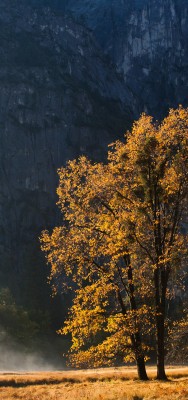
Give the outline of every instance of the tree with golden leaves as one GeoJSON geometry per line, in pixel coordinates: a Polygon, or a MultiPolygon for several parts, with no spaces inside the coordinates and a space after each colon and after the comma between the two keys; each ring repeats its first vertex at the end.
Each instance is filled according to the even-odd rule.
{"type": "Polygon", "coordinates": [[[188,134],[188,111],[181,107],[177,110],[171,110],[167,118],[160,124],[153,122],[152,118],[144,114],[134,125],[132,131],[126,134],[126,143],[118,141],[113,144],[106,164],[99,163],[94,164],[84,157],[67,163],[66,167],[59,170],[60,181],[58,190],[59,202],[64,220],[62,227],[55,228],[51,235],[44,231],[41,240],[43,249],[51,266],[51,278],[70,276],[77,285],[74,301],[62,333],[72,333],[71,361],[77,365],[88,366],[111,365],[115,359],[129,361],[135,359],[140,379],[147,379],[145,364],[147,349],[146,337],[155,325],[157,354],[157,379],[166,379],[164,364],[164,356],[165,314],[169,283],[172,276],[180,266],[185,253],[185,237],[181,233],[181,221],[186,212],[187,188],[188,134]]]}

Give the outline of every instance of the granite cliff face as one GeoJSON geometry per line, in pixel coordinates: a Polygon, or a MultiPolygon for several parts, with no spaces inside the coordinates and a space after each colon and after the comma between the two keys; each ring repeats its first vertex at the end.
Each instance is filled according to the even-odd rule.
{"type": "Polygon", "coordinates": [[[84,0],[67,0],[66,5],[66,9],[71,11],[77,17],[81,17],[84,23],[92,29],[98,41],[106,54],[108,54],[116,65],[118,70],[122,72],[126,83],[132,93],[135,114],[138,115],[144,111],[148,112],[158,117],[165,115],[169,108],[178,106],[180,103],[187,107],[188,99],[187,93],[188,85],[188,23],[188,4],[186,0],[98,0],[91,2],[84,0]]]}
{"type": "Polygon", "coordinates": [[[107,58],[99,48],[91,33],[85,27],[62,14],[58,14],[47,8],[36,8],[21,1],[0,1],[0,52],[1,56],[0,71],[0,239],[1,264],[0,273],[2,287],[9,285],[20,300],[30,305],[43,303],[43,292],[42,288],[45,272],[41,265],[45,265],[44,258],[40,255],[38,237],[42,229],[58,224],[58,214],[56,207],[57,168],[65,164],[66,160],[76,157],[80,154],[86,154],[95,159],[101,159],[108,143],[124,130],[131,118],[128,92],[123,82],[107,58]]]}

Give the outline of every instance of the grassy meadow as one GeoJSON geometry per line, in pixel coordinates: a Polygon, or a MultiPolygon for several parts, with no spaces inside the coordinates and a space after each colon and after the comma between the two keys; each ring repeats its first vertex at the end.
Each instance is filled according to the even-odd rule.
{"type": "Polygon", "coordinates": [[[149,399],[183,400],[188,399],[188,367],[171,367],[167,368],[167,373],[169,380],[166,382],[157,382],[155,379],[155,369],[151,367],[148,368],[148,374],[150,378],[150,382],[138,382],[136,374],[136,369],[131,368],[114,368],[78,371],[54,372],[13,373],[0,373],[0,399],[3,400],[88,400],[144,400],[149,399]]]}

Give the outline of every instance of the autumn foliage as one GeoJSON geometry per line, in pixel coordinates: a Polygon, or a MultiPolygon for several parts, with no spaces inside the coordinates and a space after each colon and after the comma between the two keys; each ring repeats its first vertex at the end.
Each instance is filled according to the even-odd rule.
{"type": "Polygon", "coordinates": [[[51,266],[51,278],[55,284],[60,276],[63,285],[68,285],[70,276],[76,287],[74,300],[67,320],[60,333],[73,335],[70,357],[71,362],[78,366],[91,366],[110,365],[117,361],[136,361],[140,379],[147,379],[145,368],[150,333],[154,331],[156,336],[158,379],[165,379],[164,358],[165,311],[169,285],[172,287],[172,276],[179,277],[186,255],[186,233],[182,234],[181,225],[182,219],[186,220],[188,148],[188,109],[179,108],[171,111],[161,124],[154,122],[151,117],[144,114],[134,124],[131,132],[126,133],[124,142],[118,141],[111,145],[107,163],[92,163],[85,157],[81,157],[77,160],[69,161],[65,167],[59,170],[58,203],[63,215],[63,225],[55,228],[52,233],[43,232],[41,239],[43,249],[51,266]]]}

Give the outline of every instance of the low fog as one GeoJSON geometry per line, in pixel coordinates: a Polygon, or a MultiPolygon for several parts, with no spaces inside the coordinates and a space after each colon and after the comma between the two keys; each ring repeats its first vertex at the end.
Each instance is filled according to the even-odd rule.
{"type": "Polygon", "coordinates": [[[48,343],[46,342],[44,346],[41,345],[42,351],[39,344],[36,345],[31,349],[26,348],[25,346],[17,343],[9,338],[4,340],[0,340],[0,371],[5,372],[14,371],[12,372],[21,371],[48,371],[61,370],[66,368],[65,363],[62,356],[58,350],[53,348],[53,343],[48,343]]]}

